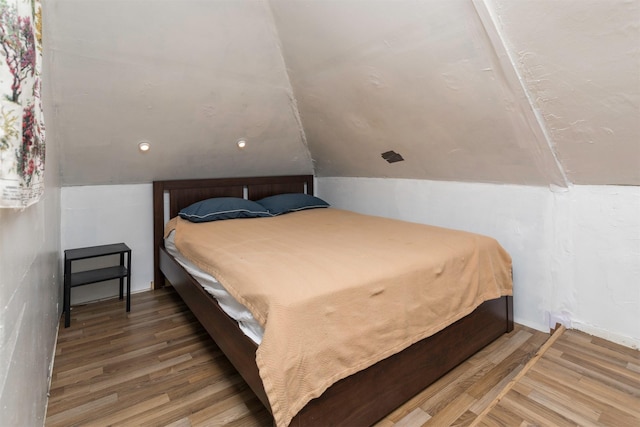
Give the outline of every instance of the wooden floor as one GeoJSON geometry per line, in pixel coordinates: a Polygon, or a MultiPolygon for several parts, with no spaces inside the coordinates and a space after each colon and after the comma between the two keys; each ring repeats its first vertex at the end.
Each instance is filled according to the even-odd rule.
{"type": "MultiPolygon", "coordinates": [[[[60,327],[45,426],[92,425],[271,426],[269,415],[174,292],[167,289],[133,295],[131,313],[125,313],[123,302],[112,300],[73,308],[70,328],[60,327]]],[[[640,426],[640,352],[574,331],[554,335],[554,343],[547,349],[549,335],[517,325],[515,331],[503,336],[379,422],[378,427],[469,425],[497,426],[542,425],[581,425],[640,426]]]]}

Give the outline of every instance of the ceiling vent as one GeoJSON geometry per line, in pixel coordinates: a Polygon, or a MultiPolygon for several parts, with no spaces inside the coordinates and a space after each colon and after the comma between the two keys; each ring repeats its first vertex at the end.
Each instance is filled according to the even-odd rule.
{"type": "Polygon", "coordinates": [[[395,152],[396,151],[388,151],[381,154],[381,157],[389,163],[393,163],[401,161],[405,160],[404,159],[400,154],[395,152]]]}

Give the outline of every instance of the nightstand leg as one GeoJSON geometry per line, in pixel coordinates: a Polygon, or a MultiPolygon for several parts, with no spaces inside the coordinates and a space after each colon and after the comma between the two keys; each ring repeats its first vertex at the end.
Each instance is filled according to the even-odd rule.
{"type": "MultiPolygon", "coordinates": [[[[124,278],[122,276],[119,281],[119,300],[122,300],[123,298],[123,282],[124,278]]],[[[126,265],[124,263],[124,253],[120,253],[120,265],[122,266],[126,265]]]]}
{"type": "Polygon", "coordinates": [[[130,305],[131,283],[131,251],[128,251],[127,254],[127,279],[126,277],[127,283],[126,308],[126,312],[130,312],[130,305]]]}
{"type": "Polygon", "coordinates": [[[65,259],[64,274],[64,287],[63,304],[63,308],[65,315],[65,328],[70,327],[70,305],[71,271],[71,262],[65,259]]]}

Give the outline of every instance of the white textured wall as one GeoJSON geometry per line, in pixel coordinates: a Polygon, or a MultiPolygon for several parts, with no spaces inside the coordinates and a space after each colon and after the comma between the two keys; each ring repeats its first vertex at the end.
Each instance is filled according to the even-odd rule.
{"type": "Polygon", "coordinates": [[[574,260],[573,286],[571,288],[575,293],[574,327],[617,342],[617,335],[631,336],[637,348],[640,343],[640,186],[580,186],[574,188],[570,195],[572,251],[574,260]]]}
{"type": "Polygon", "coordinates": [[[512,256],[514,267],[514,313],[516,322],[546,331],[557,319],[572,327],[630,346],[640,346],[640,207],[640,187],[622,186],[572,186],[567,191],[554,192],[544,187],[444,182],[415,180],[359,178],[318,178],[317,194],[336,207],[372,214],[482,233],[496,238],[512,256]]]}
{"type": "MultiPolygon", "coordinates": [[[[126,243],[132,250],[132,267],[131,272],[132,292],[149,290],[153,279],[153,260],[152,197],[152,184],[137,184],[135,185],[120,185],[63,187],[61,191],[61,242],[62,250],[122,242],[126,243]]],[[[114,280],[78,287],[71,290],[72,304],[118,296],[118,281],[114,280]]],[[[83,269],[118,262],[118,256],[105,259],[95,259],[91,261],[73,263],[75,272],[76,266],[83,269]]]]}
{"type": "Polygon", "coordinates": [[[56,128],[51,107],[51,85],[46,72],[49,59],[45,54],[43,92],[43,97],[47,134],[45,182],[45,192],[41,201],[23,210],[0,209],[0,413],[2,426],[37,426],[43,424],[47,401],[47,394],[62,298],[62,283],[60,265],[60,205],[59,150],[55,140],[56,128]]]}
{"type": "Polygon", "coordinates": [[[61,275],[59,267],[59,187],[45,189],[44,199],[23,211],[11,210],[0,210],[0,410],[2,414],[2,425],[13,426],[35,426],[43,423],[48,389],[48,380],[56,336],[56,330],[61,306],[57,305],[61,298],[61,275]]]}
{"type": "MultiPolygon", "coordinates": [[[[624,186],[571,186],[568,190],[555,192],[545,187],[370,178],[317,178],[317,193],[335,206],[361,212],[482,233],[496,238],[512,256],[514,265],[515,318],[517,322],[545,331],[558,320],[578,329],[627,345],[640,346],[640,286],[640,187],[624,186]]],[[[152,276],[151,184],[69,187],[62,188],[62,248],[126,241],[133,250],[132,282],[134,291],[149,289],[152,276]]],[[[117,281],[110,286],[100,285],[77,288],[73,290],[74,302],[87,301],[117,295],[117,281]]]]}

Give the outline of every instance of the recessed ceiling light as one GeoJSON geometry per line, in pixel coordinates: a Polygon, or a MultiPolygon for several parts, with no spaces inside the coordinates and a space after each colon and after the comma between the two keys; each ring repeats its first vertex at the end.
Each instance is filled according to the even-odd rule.
{"type": "Polygon", "coordinates": [[[146,152],[150,150],[150,143],[146,141],[143,141],[138,144],[138,146],[140,151],[142,152],[146,152]]]}
{"type": "Polygon", "coordinates": [[[247,143],[248,142],[244,139],[239,139],[237,142],[237,144],[238,148],[242,149],[246,147],[247,143]]]}

